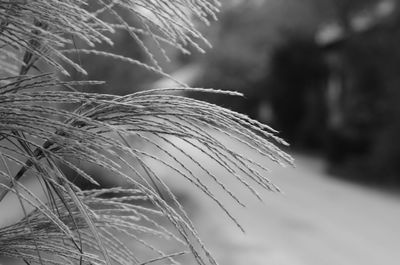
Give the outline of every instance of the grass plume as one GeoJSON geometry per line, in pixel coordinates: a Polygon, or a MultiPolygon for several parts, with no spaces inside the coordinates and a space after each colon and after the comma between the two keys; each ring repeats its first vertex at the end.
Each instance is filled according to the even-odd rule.
{"type": "Polygon", "coordinates": [[[23,210],[23,218],[0,228],[0,255],[19,258],[30,264],[149,264],[161,261],[176,265],[181,256],[191,253],[199,264],[216,264],[181,205],[164,181],[152,168],[151,161],[163,164],[211,198],[240,227],[238,223],[208,186],[207,181],[199,177],[184,163],[177,160],[171,152],[171,148],[179,151],[238,204],[244,204],[208,167],[206,163],[197,160],[171,141],[169,137],[178,137],[217,163],[236,180],[258,197],[253,186],[258,185],[265,189],[278,190],[266,177],[267,169],[235,151],[211,135],[209,131],[216,131],[245,144],[265,157],[283,165],[292,163],[292,158],[276,147],[286,143],[277,136],[274,130],[244,115],[204,102],[175,95],[169,92],[192,90],[207,93],[225,93],[231,96],[241,96],[236,93],[189,87],[179,83],[176,87],[143,91],[123,96],[79,92],[77,87],[99,84],[103,81],[66,81],[59,79],[60,73],[68,77],[70,69],[86,74],[86,70],[68,56],[72,53],[88,53],[139,65],[149,70],[164,75],[156,60],[139,35],[149,36],[159,45],[166,43],[186,53],[194,48],[202,51],[201,45],[210,45],[193,24],[196,19],[206,23],[218,13],[219,2],[212,0],[136,1],[126,0],[8,0],[0,1],[0,122],[0,186],[0,205],[14,194],[23,210]],[[127,183],[126,187],[81,191],[62,168],[67,168],[96,185],[98,181],[80,166],[80,160],[118,176],[127,183]],[[98,50],[97,45],[104,42],[112,44],[111,34],[119,30],[126,30],[148,55],[149,63],[98,50]],[[141,140],[164,155],[156,156],[128,142],[130,137],[141,140]],[[170,240],[183,247],[179,252],[166,252],[156,243],[161,240],[170,240]],[[131,25],[123,19],[120,9],[140,19],[141,27],[131,25]],[[121,234],[138,243],[142,248],[132,250],[120,238],[121,234]],[[40,185],[42,197],[23,181],[30,178],[40,185]],[[92,48],[70,48],[76,38],[92,48]],[[53,69],[47,73],[40,72],[40,65],[53,69]],[[169,164],[171,158],[176,164],[169,164]]]}

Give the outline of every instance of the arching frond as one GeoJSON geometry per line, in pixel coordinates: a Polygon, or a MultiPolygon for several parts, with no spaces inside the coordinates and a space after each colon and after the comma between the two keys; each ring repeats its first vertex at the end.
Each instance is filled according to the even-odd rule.
{"type": "Polygon", "coordinates": [[[58,78],[58,72],[68,75],[66,64],[85,74],[85,70],[67,55],[74,51],[104,56],[133,63],[165,75],[138,34],[151,36],[157,43],[166,42],[185,52],[187,45],[200,48],[199,42],[208,43],[195,28],[193,16],[205,23],[217,13],[218,3],[211,0],[169,1],[92,0],[48,0],[22,0],[18,1],[0,1],[0,56],[6,59],[1,62],[0,93],[0,212],[12,204],[16,217],[9,220],[0,218],[0,255],[20,258],[29,264],[148,264],[161,261],[172,264],[178,263],[182,256],[191,253],[199,264],[216,263],[202,242],[181,204],[154,167],[155,163],[161,165],[197,188],[217,204],[235,224],[240,225],[221,202],[220,195],[210,188],[210,181],[220,187],[223,194],[243,206],[239,197],[230,190],[230,183],[235,181],[259,198],[255,186],[274,191],[278,190],[267,178],[268,169],[236,151],[214,134],[240,142],[265,157],[283,165],[292,164],[292,159],[276,146],[287,144],[275,135],[276,131],[246,116],[215,105],[177,95],[171,92],[182,90],[192,90],[205,93],[224,93],[228,96],[241,96],[237,93],[187,87],[183,85],[175,88],[148,90],[124,96],[78,92],[77,87],[99,84],[103,81],[63,81],[58,78]],[[96,45],[101,42],[113,43],[109,34],[120,29],[129,31],[134,41],[138,42],[149,56],[150,64],[96,49],[96,45]],[[66,172],[72,172],[94,185],[98,185],[98,179],[86,169],[90,166],[99,168],[126,184],[122,187],[82,191],[66,172]],[[199,161],[173,139],[179,139],[205,156],[208,161],[199,161]],[[215,163],[232,177],[227,183],[211,170],[208,159],[215,163]],[[141,21],[142,29],[131,26],[120,14],[123,9],[141,21]],[[51,73],[30,74],[42,61],[55,70],[51,73]],[[164,249],[159,240],[170,240],[183,247],[178,251],[164,249]],[[93,48],[69,48],[75,39],[79,39],[93,48]],[[134,248],[128,246],[124,239],[136,242],[134,248]],[[170,150],[175,150],[186,159],[181,160],[170,150]],[[192,170],[192,166],[197,167],[197,173],[192,170]]]}
{"type": "MultiPolygon", "coordinates": [[[[184,1],[173,1],[167,2],[163,1],[99,0],[87,1],[69,0],[65,1],[53,0],[40,0],[36,1],[2,1],[0,8],[0,55],[9,63],[4,65],[4,71],[18,74],[17,69],[13,68],[16,64],[22,65],[24,71],[28,70],[34,61],[39,58],[55,69],[68,76],[64,63],[86,75],[86,71],[61,51],[68,47],[72,47],[74,41],[79,40],[90,47],[94,47],[98,44],[104,42],[112,45],[113,41],[109,36],[117,30],[126,30],[148,55],[152,65],[157,71],[161,70],[151,52],[143,42],[139,35],[145,34],[152,37],[161,50],[163,49],[159,42],[165,42],[175,46],[180,50],[188,52],[185,46],[191,46],[200,51],[199,41],[209,45],[206,39],[197,31],[193,22],[193,17],[207,23],[209,17],[215,17],[218,2],[208,0],[184,1]],[[140,22],[139,26],[131,25],[123,17],[120,10],[126,10],[129,16],[133,16],[140,22]],[[21,63],[21,53],[26,53],[21,63]]],[[[75,52],[80,52],[76,47],[75,52]]]]}

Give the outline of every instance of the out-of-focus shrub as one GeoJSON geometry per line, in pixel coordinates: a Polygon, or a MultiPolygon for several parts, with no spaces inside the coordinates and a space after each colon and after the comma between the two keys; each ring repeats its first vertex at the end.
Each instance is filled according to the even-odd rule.
{"type": "Polygon", "coordinates": [[[286,43],[275,50],[271,60],[271,73],[266,83],[274,117],[274,124],[282,133],[284,137],[294,144],[309,147],[317,147],[322,145],[324,133],[326,129],[326,111],[324,91],[328,74],[328,69],[321,51],[313,41],[314,40],[299,38],[291,38],[286,43]]]}

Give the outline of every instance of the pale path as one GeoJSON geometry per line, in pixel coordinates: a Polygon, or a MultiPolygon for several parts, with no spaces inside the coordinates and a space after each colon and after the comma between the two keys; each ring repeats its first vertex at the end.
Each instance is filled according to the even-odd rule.
{"type": "MultiPolygon", "coordinates": [[[[260,203],[247,192],[240,189],[234,184],[233,189],[240,192],[240,196],[247,204],[248,208],[229,207],[246,230],[245,236],[230,222],[223,213],[201,194],[195,191],[190,191],[189,211],[198,227],[200,234],[217,258],[221,265],[367,265],[400,264],[400,196],[390,195],[333,178],[324,173],[324,163],[320,160],[301,155],[295,155],[297,168],[281,168],[266,161],[262,162],[272,168],[271,178],[286,194],[263,192],[264,203],[260,203]]],[[[189,187],[180,180],[171,182],[175,189],[184,193],[189,187]]],[[[199,159],[205,159],[197,152],[185,146],[185,149],[199,159]]],[[[247,154],[246,147],[232,143],[235,147],[247,154]]],[[[217,168],[216,173],[222,178],[228,177],[217,168]]],[[[247,153],[251,157],[259,161],[258,156],[253,153],[247,153]]],[[[233,204],[230,200],[227,205],[233,204]]]]}

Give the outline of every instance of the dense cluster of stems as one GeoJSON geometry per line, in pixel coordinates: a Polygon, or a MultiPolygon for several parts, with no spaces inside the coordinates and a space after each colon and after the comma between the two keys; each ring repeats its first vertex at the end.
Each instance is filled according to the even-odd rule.
{"type": "Polygon", "coordinates": [[[170,92],[192,90],[207,93],[225,93],[231,96],[241,96],[236,93],[189,87],[178,83],[176,87],[149,90],[122,96],[81,92],[80,87],[100,84],[104,81],[73,80],[69,78],[71,70],[86,74],[79,61],[74,61],[72,54],[91,54],[130,64],[136,64],[166,77],[143,38],[153,40],[163,52],[163,45],[172,45],[185,54],[209,44],[195,27],[195,20],[207,23],[217,15],[219,3],[215,0],[90,0],[0,0],[0,251],[0,256],[16,257],[28,264],[148,264],[161,260],[176,265],[182,255],[191,253],[199,264],[216,263],[202,242],[182,206],[165,182],[152,168],[154,164],[162,164],[193,185],[218,204],[232,220],[236,222],[209,187],[186,163],[180,162],[170,150],[177,150],[236,202],[243,204],[212,171],[207,164],[197,160],[173,141],[179,138],[214,161],[256,196],[255,185],[272,190],[278,190],[266,177],[267,168],[232,150],[212,135],[216,133],[243,143],[260,154],[281,164],[291,164],[291,158],[279,149],[275,144],[287,144],[276,136],[274,130],[245,116],[218,106],[184,97],[170,92]],[[99,43],[113,44],[112,34],[121,30],[127,31],[135,42],[139,44],[148,56],[146,62],[97,49],[99,43]],[[69,174],[77,175],[98,186],[97,178],[86,171],[88,163],[120,178],[127,184],[122,187],[104,188],[82,191],[69,174]],[[157,242],[162,240],[173,241],[183,249],[177,252],[166,252],[157,242]],[[122,11],[134,16],[140,23],[140,27],[131,25],[125,20],[122,11]],[[140,142],[157,150],[154,154],[134,144],[140,142]],[[138,244],[132,249],[121,239],[121,235],[138,244]],[[6,212],[14,216],[5,221],[6,212]]]}

